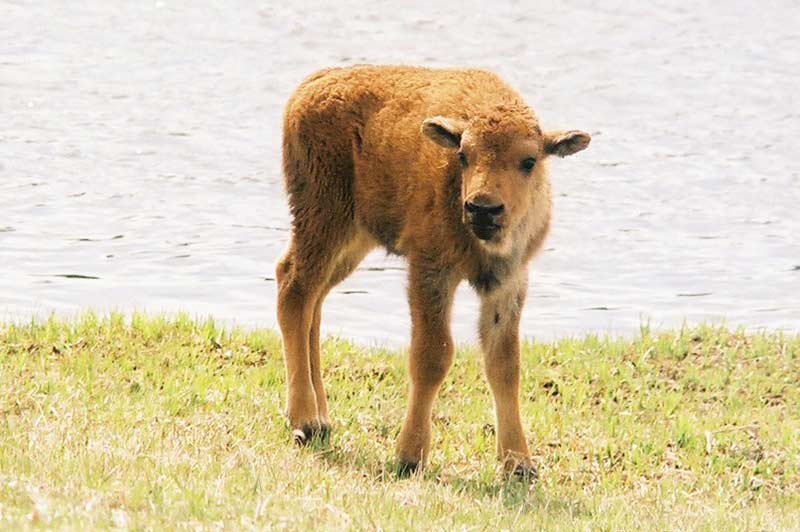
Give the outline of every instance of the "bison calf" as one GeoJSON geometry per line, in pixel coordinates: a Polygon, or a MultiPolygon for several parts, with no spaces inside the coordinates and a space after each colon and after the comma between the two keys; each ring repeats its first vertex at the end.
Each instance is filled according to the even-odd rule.
{"type": "Polygon", "coordinates": [[[292,239],[277,266],[278,294],[277,315],[283,337],[288,388],[288,416],[296,441],[304,442],[329,430],[328,406],[321,373],[319,340],[322,302],[330,289],[349,275],[372,248],[379,246],[408,260],[408,294],[412,325],[409,370],[411,378],[409,406],[396,450],[401,470],[412,471],[425,462],[429,450],[433,401],[453,360],[453,343],[448,326],[455,287],[466,278],[481,298],[479,329],[488,380],[495,399],[498,453],[507,470],[525,474],[534,472],[519,413],[519,321],[528,283],[527,264],[547,235],[551,214],[551,189],[546,162],[550,155],[566,156],[587,148],[591,135],[578,130],[543,132],[534,113],[513,89],[492,73],[479,70],[447,70],[386,66],[360,66],[320,71],[304,80],[286,106],[283,136],[283,169],[292,219],[292,239]]]}

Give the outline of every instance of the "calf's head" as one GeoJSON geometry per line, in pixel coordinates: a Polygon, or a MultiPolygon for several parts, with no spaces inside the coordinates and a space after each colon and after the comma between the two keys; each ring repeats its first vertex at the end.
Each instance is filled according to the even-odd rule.
{"type": "Polygon", "coordinates": [[[576,130],[542,133],[534,116],[527,110],[511,113],[500,109],[488,115],[481,115],[468,120],[438,116],[425,119],[421,130],[432,140],[451,151],[461,171],[461,203],[463,207],[462,219],[477,239],[488,248],[505,248],[504,243],[534,207],[538,193],[546,189],[548,177],[545,161],[551,154],[563,157],[585,149],[592,139],[588,133],[576,130]]]}

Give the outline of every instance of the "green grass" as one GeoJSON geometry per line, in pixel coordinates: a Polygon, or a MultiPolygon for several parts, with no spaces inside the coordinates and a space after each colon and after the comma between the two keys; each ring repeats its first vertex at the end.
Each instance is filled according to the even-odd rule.
{"type": "Polygon", "coordinates": [[[727,330],[708,326],[659,334],[643,330],[638,339],[610,340],[591,337],[524,345],[523,420],[541,477],[534,485],[504,478],[495,460],[492,403],[476,349],[462,348],[437,402],[431,466],[421,475],[399,480],[394,473],[393,447],[404,413],[407,384],[404,353],[364,348],[333,338],[324,343],[324,365],[334,431],[331,442],[304,449],[293,446],[282,411],[284,377],[279,335],[271,331],[224,330],[210,320],[87,315],[77,320],[0,325],[0,528],[290,529],[477,530],[513,529],[598,530],[781,530],[800,526],[800,337],[727,330]]]}

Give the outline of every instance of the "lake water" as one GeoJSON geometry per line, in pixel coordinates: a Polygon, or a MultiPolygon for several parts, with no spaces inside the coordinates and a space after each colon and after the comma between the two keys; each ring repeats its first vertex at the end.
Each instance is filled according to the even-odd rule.
{"type": "MultiPolygon", "coordinates": [[[[555,192],[554,226],[544,250],[532,265],[531,287],[522,324],[523,335],[545,339],[588,332],[634,335],[642,322],[660,328],[707,320],[800,331],[800,90],[800,4],[793,0],[766,3],[718,1],[632,3],[564,1],[529,6],[523,2],[323,2],[181,1],[91,2],[0,1],[0,288],[0,318],[18,320],[51,312],[70,316],[84,309],[165,312],[180,310],[247,326],[276,326],[274,263],[287,241],[288,218],[280,173],[280,128],[283,103],[302,78],[319,67],[360,63],[407,63],[434,66],[469,65],[496,70],[524,94],[546,128],[582,128],[595,135],[589,150],[551,166],[555,192]]],[[[403,345],[409,338],[403,261],[376,252],[326,300],[323,330],[369,343],[403,345]]],[[[457,295],[453,328],[458,341],[473,341],[478,301],[465,285],[457,295]]]]}

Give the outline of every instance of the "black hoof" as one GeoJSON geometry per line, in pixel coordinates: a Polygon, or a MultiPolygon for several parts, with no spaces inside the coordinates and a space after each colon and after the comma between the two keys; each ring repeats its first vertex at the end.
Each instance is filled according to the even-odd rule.
{"type": "Polygon", "coordinates": [[[538,472],[535,467],[527,465],[518,464],[512,472],[511,476],[512,478],[529,482],[535,482],[538,478],[538,472]]]}
{"type": "Polygon", "coordinates": [[[328,423],[323,422],[320,427],[318,434],[319,439],[325,442],[329,441],[332,429],[328,423]]]}
{"type": "Polygon", "coordinates": [[[400,478],[406,478],[412,475],[417,471],[419,467],[418,463],[407,462],[402,460],[399,460],[397,466],[397,476],[400,478]]]}
{"type": "Polygon", "coordinates": [[[305,424],[302,428],[298,429],[294,429],[292,432],[292,438],[294,442],[299,445],[305,445],[310,443],[312,439],[313,435],[313,431],[311,425],[305,424]]]}
{"type": "Polygon", "coordinates": [[[299,429],[294,429],[292,432],[292,437],[294,442],[299,445],[308,445],[315,439],[326,443],[329,439],[331,431],[330,425],[327,423],[323,423],[320,425],[305,424],[299,429]]]}

